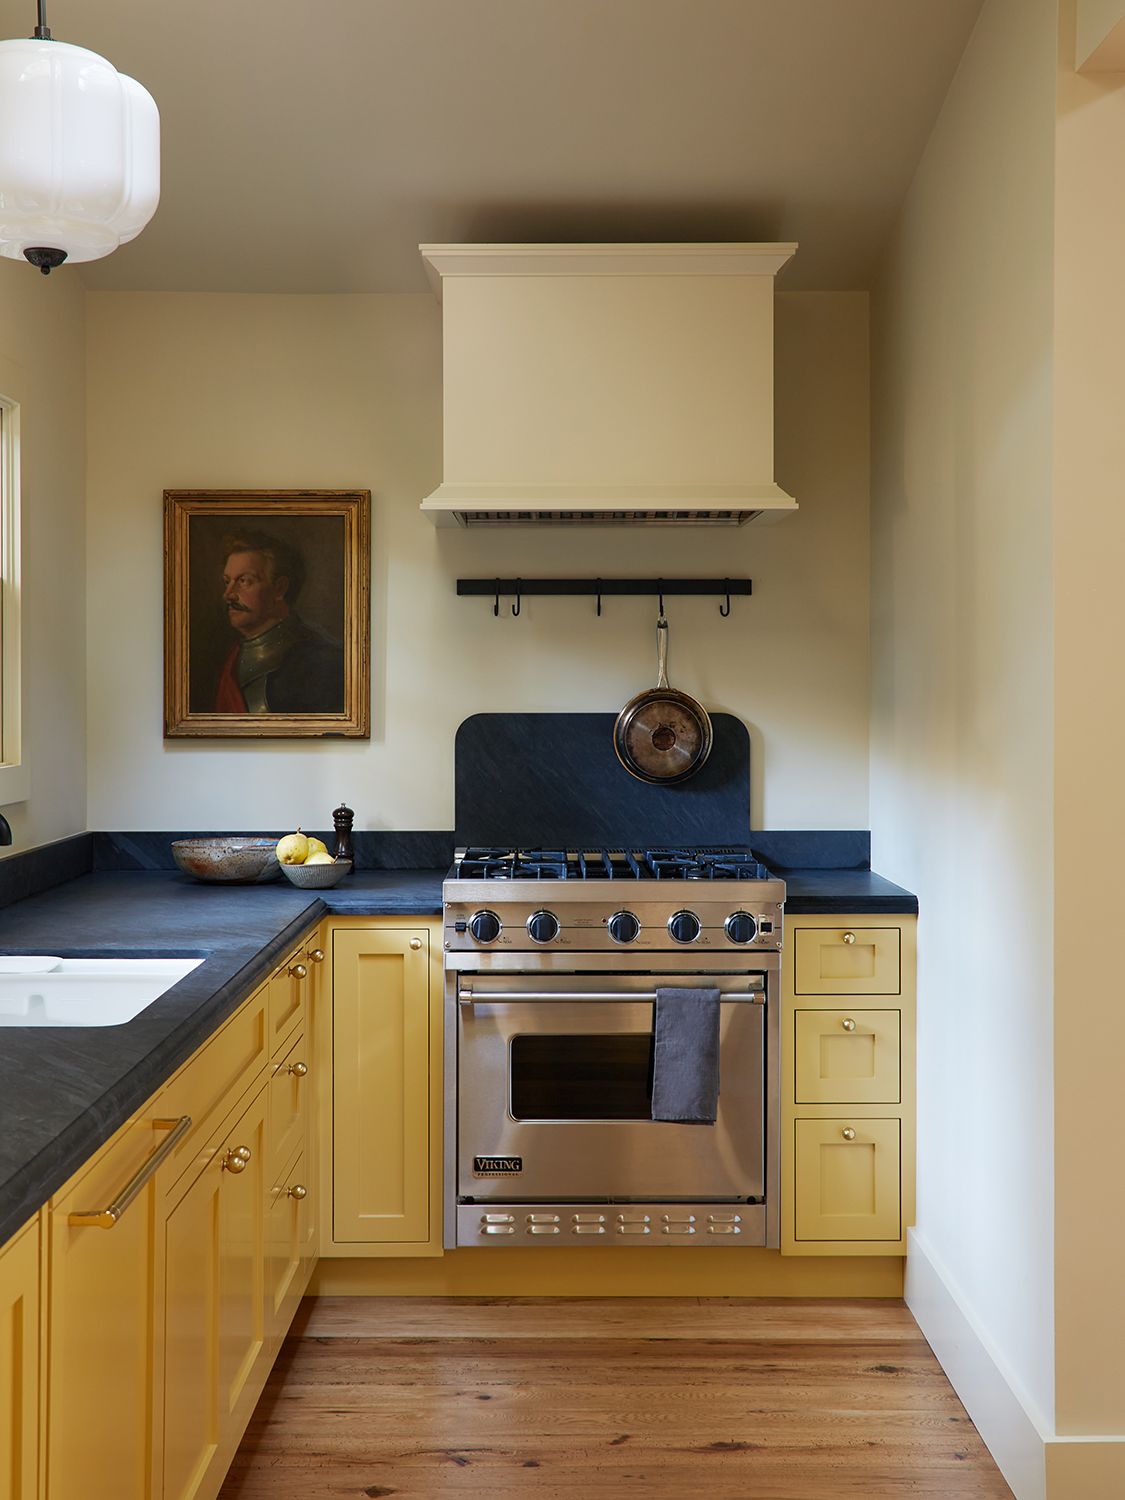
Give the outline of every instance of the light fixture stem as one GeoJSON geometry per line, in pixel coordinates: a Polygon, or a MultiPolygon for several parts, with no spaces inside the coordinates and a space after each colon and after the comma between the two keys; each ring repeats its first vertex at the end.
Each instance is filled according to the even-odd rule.
{"type": "Polygon", "coordinates": [[[34,39],[43,40],[51,40],[51,33],[46,21],[46,0],[37,0],[38,16],[38,24],[34,31],[34,39]]]}

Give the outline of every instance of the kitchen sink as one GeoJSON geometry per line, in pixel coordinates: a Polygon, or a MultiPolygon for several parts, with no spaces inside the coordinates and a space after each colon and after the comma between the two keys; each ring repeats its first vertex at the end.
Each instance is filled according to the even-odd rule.
{"type": "Polygon", "coordinates": [[[0,959],[0,1026],[45,1027],[96,1027],[124,1025],[204,961],[202,957],[180,958],[55,958],[48,956],[5,956],[0,959]]]}

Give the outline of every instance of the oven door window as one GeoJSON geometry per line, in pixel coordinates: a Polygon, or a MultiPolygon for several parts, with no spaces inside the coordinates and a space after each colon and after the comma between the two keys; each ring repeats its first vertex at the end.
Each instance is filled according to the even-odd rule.
{"type": "Polygon", "coordinates": [[[651,1120],[654,1042],[652,1032],[601,1034],[519,1034],[510,1038],[509,1061],[509,1110],[516,1121],[549,1120],[651,1120]]]}

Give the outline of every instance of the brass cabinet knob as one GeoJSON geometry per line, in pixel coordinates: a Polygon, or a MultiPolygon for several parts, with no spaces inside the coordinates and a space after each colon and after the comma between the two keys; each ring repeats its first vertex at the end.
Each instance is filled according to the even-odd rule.
{"type": "Polygon", "coordinates": [[[227,1170],[236,1175],[244,1171],[252,1156],[250,1149],[244,1146],[237,1148],[233,1148],[227,1153],[222,1162],[222,1169],[227,1170]]]}
{"type": "Polygon", "coordinates": [[[287,1196],[297,1200],[303,1200],[307,1195],[307,1190],[303,1185],[297,1184],[287,1188],[287,1196]]]}
{"type": "Polygon", "coordinates": [[[288,1065],[288,1073],[299,1078],[305,1077],[309,1071],[307,1066],[302,1061],[288,1065]]]}
{"type": "Polygon", "coordinates": [[[313,963],[320,963],[324,961],[325,954],[322,949],[308,950],[307,956],[313,963]]]}
{"type": "Polygon", "coordinates": [[[853,1018],[844,1018],[841,1023],[844,1030],[850,1032],[855,1030],[856,1024],[853,1018]]]}
{"type": "Polygon", "coordinates": [[[411,938],[409,944],[410,948],[415,951],[419,950],[423,946],[421,938],[411,938]]]}
{"type": "Polygon", "coordinates": [[[849,1127],[844,1127],[841,1132],[844,1139],[849,1140],[854,1140],[856,1134],[853,1128],[849,1127]]]}
{"type": "Polygon", "coordinates": [[[845,945],[853,945],[856,941],[856,936],[854,932],[848,931],[843,934],[842,940],[845,945]]]}
{"type": "Polygon", "coordinates": [[[306,977],[307,973],[306,967],[299,963],[289,969],[289,975],[298,979],[302,979],[306,977]]]}

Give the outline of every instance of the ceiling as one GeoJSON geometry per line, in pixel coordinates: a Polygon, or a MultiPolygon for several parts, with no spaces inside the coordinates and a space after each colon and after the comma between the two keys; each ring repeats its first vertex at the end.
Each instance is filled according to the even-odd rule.
{"type": "MultiPolygon", "coordinates": [[[[53,36],[97,50],[153,93],[162,115],[163,193],[157,216],[136,242],[74,273],[98,289],[306,292],[425,291],[419,242],[794,239],[802,245],[783,286],[826,290],[867,287],[982,0],[127,0],[48,0],[53,36]]],[[[0,0],[1,35],[29,35],[35,19],[33,0],[0,0]]]]}

